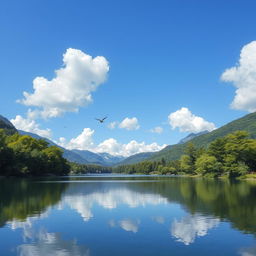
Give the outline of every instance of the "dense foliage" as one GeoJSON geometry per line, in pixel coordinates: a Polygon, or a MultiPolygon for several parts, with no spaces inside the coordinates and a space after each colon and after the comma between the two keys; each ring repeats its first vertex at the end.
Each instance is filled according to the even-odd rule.
{"type": "Polygon", "coordinates": [[[45,175],[50,174],[61,175],[69,173],[69,166],[66,160],[62,156],[62,150],[55,146],[48,146],[48,143],[44,140],[38,140],[31,137],[27,135],[23,136],[16,133],[11,135],[7,134],[5,130],[0,129],[0,176],[6,176],[29,175],[45,175]]]}
{"type": "MultiPolygon", "coordinates": [[[[209,133],[201,135],[192,139],[191,142],[197,147],[204,147],[204,148],[208,147],[211,142],[217,139],[228,135],[229,134],[239,130],[243,130],[249,133],[250,138],[256,139],[256,113],[251,113],[239,119],[233,121],[209,133]]],[[[163,158],[167,161],[175,160],[180,158],[184,153],[185,149],[189,143],[190,142],[168,146],[162,150],[153,154],[153,155],[146,160],[153,161],[158,161],[163,158]]]]}
{"type": "Polygon", "coordinates": [[[221,138],[218,138],[209,144],[208,148],[196,148],[192,142],[188,143],[185,149],[185,154],[182,155],[180,159],[167,162],[163,157],[160,161],[145,161],[137,164],[120,166],[114,169],[115,172],[122,172],[131,174],[134,173],[143,173],[147,174],[151,173],[170,174],[190,174],[192,175],[197,174],[214,177],[224,175],[231,177],[235,177],[256,171],[256,140],[250,138],[248,133],[245,131],[237,131],[221,138]]]}
{"type": "Polygon", "coordinates": [[[80,164],[71,162],[69,163],[70,165],[71,170],[70,174],[78,174],[95,173],[111,173],[113,168],[104,166],[99,165],[89,164],[80,164]]]}

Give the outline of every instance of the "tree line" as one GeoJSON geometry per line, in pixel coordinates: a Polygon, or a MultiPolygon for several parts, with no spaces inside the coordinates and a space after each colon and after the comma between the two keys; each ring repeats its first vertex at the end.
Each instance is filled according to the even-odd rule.
{"type": "Polygon", "coordinates": [[[218,138],[209,144],[208,148],[196,148],[192,143],[188,143],[184,153],[179,160],[166,161],[163,157],[160,161],[145,161],[134,164],[112,167],[107,167],[98,165],[88,164],[83,165],[69,162],[63,157],[63,153],[61,149],[55,146],[49,146],[45,140],[39,140],[27,135],[20,135],[16,133],[8,135],[4,129],[0,129],[0,176],[13,176],[26,175],[37,176],[53,174],[58,175],[93,173],[109,173],[113,172],[117,173],[138,174],[180,174],[199,175],[213,177],[221,176],[236,177],[252,172],[256,171],[256,139],[249,139],[249,134],[244,131],[238,131],[231,133],[224,137],[218,138]]]}
{"type": "Polygon", "coordinates": [[[63,153],[61,149],[55,146],[49,146],[45,140],[35,139],[30,136],[26,135],[21,135],[17,133],[12,134],[8,134],[5,129],[0,129],[0,176],[21,176],[28,175],[26,176],[47,175],[51,174],[58,175],[64,175],[70,173],[70,166],[67,161],[62,155],[63,153]]]}
{"type": "Polygon", "coordinates": [[[176,160],[167,162],[163,157],[161,161],[145,161],[130,165],[119,166],[114,168],[113,171],[116,172],[132,174],[140,173],[145,174],[186,174],[193,175],[198,174],[203,176],[214,177],[222,176],[224,175],[230,177],[237,177],[252,172],[256,171],[256,139],[249,139],[249,134],[245,131],[235,131],[237,132],[231,133],[224,137],[218,138],[209,144],[208,148],[196,148],[192,143],[188,143],[184,153],[179,160],[176,160]]]}
{"type": "Polygon", "coordinates": [[[97,174],[104,173],[110,173],[112,172],[112,168],[110,167],[98,165],[92,164],[80,164],[72,162],[69,163],[71,168],[70,173],[72,175],[78,174],[93,173],[97,174]]]}

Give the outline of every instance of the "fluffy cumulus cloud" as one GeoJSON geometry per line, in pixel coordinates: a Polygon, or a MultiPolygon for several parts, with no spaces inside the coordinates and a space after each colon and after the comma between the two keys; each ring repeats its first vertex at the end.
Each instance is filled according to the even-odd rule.
{"type": "Polygon", "coordinates": [[[58,144],[63,147],[70,149],[89,150],[93,148],[94,147],[93,138],[94,130],[93,130],[89,128],[84,128],[81,134],[79,135],[75,138],[73,138],[69,141],[68,141],[63,137],[60,138],[58,144]]]}
{"type": "Polygon", "coordinates": [[[128,130],[136,130],[140,128],[140,126],[137,118],[136,117],[130,118],[126,117],[128,118],[126,118],[119,124],[119,128],[125,129],[128,130]]]}
{"type": "Polygon", "coordinates": [[[92,92],[96,90],[99,85],[105,82],[109,69],[109,65],[107,61],[104,57],[100,56],[94,58],[78,49],[68,48],[63,56],[63,67],[55,71],[56,75],[51,81],[43,77],[36,77],[33,82],[33,93],[23,92],[24,98],[18,101],[27,106],[31,106],[35,107],[34,116],[45,118],[56,117],[61,115],[66,112],[76,112],[79,108],[92,102],[92,92]]]}
{"type": "Polygon", "coordinates": [[[163,128],[159,126],[156,127],[150,130],[150,132],[155,133],[161,134],[163,132],[163,128]]]}
{"type": "Polygon", "coordinates": [[[74,138],[69,141],[62,137],[56,143],[63,147],[68,149],[72,149],[89,150],[97,153],[101,153],[105,152],[115,156],[125,156],[127,157],[134,154],[145,152],[155,152],[160,150],[167,146],[166,144],[160,145],[156,143],[147,144],[144,142],[138,142],[133,140],[126,144],[119,143],[116,139],[112,138],[107,139],[97,145],[94,143],[93,139],[94,131],[89,128],[85,128],[80,135],[74,138]]]}
{"type": "Polygon", "coordinates": [[[10,120],[15,127],[20,130],[22,130],[28,132],[34,133],[46,138],[50,138],[51,136],[51,130],[49,129],[40,129],[40,127],[38,123],[36,123],[36,121],[29,118],[23,118],[22,116],[18,115],[15,118],[10,120]]]}
{"type": "Polygon", "coordinates": [[[226,82],[232,82],[236,89],[235,96],[231,105],[232,109],[244,110],[250,112],[256,112],[256,41],[253,41],[242,48],[238,65],[235,66],[228,69],[222,74],[221,79],[226,82]]]}
{"type": "Polygon", "coordinates": [[[172,129],[178,128],[182,132],[193,132],[197,133],[205,130],[210,131],[214,130],[216,128],[214,124],[214,123],[206,121],[201,117],[194,115],[188,108],[182,107],[182,108],[172,113],[168,116],[169,124],[171,125],[172,129]]]}
{"type": "Polygon", "coordinates": [[[105,152],[109,153],[112,155],[117,156],[119,155],[128,157],[128,156],[144,152],[155,152],[160,150],[167,146],[166,144],[160,145],[156,143],[147,144],[144,142],[140,143],[134,140],[130,141],[129,143],[125,144],[118,143],[115,139],[111,138],[107,140],[106,140],[101,143],[96,147],[95,151],[100,153],[105,152]]]}

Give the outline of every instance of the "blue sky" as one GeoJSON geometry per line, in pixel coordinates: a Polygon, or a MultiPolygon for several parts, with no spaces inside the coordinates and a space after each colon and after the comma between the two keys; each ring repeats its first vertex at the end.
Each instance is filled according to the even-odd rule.
{"type": "MultiPolygon", "coordinates": [[[[57,142],[61,136],[63,145],[68,147],[88,149],[96,151],[106,151],[116,154],[127,149],[124,145],[135,146],[129,154],[152,149],[156,150],[158,146],[146,147],[155,142],[159,147],[164,144],[173,144],[191,132],[206,128],[213,129],[255,110],[254,97],[256,86],[254,82],[243,83],[248,64],[239,64],[241,51],[245,49],[244,59],[250,59],[256,50],[254,43],[256,20],[255,12],[256,2],[247,0],[219,1],[192,0],[128,1],[77,1],[51,1],[27,0],[21,1],[3,0],[0,4],[0,49],[1,53],[0,64],[1,75],[0,114],[10,119],[20,128],[34,132],[48,128],[52,131],[49,136],[57,142]],[[57,77],[54,71],[66,67],[63,63],[63,54],[67,53],[67,49],[73,49],[75,55],[79,53],[93,57],[103,56],[106,62],[102,72],[99,80],[96,73],[90,79],[100,81],[96,90],[91,91],[92,103],[85,101],[75,109],[79,112],[73,112],[74,102],[65,103],[65,110],[53,117],[42,117],[41,112],[52,92],[36,96],[45,98],[39,104],[36,97],[25,104],[15,102],[24,99],[23,92],[34,94],[33,80],[38,77],[43,77],[49,81],[57,77]],[[237,66],[237,75],[228,73],[221,79],[222,75],[227,69],[237,66]],[[108,116],[106,122],[101,125],[94,118],[108,116]],[[162,133],[149,132],[156,127],[162,127],[162,133]],[[191,124],[198,117],[203,118],[203,123],[191,124]],[[32,117],[27,115],[29,109],[38,113],[32,117]],[[116,122],[116,128],[108,129],[110,122],[116,122]],[[77,137],[85,128],[90,128],[81,137],[77,137]],[[133,140],[144,145],[128,144],[133,140]],[[172,123],[167,117],[174,112],[172,123]],[[248,88],[237,91],[238,99],[234,98],[238,88],[248,88]],[[118,127],[125,118],[130,119],[122,125],[118,127]],[[103,148],[97,146],[105,141],[103,148]],[[248,94],[251,102],[246,102],[248,94]],[[236,101],[231,108],[230,103],[236,101]]],[[[250,74],[256,71],[256,57],[250,60],[250,74]]],[[[86,80],[86,70],[74,72],[86,80]]],[[[75,92],[73,85],[70,81],[70,92],[75,92]]],[[[65,96],[60,84],[59,94],[65,96]]],[[[51,102],[51,107],[58,103],[51,102]]],[[[72,101],[77,99],[75,93],[72,101]]]]}

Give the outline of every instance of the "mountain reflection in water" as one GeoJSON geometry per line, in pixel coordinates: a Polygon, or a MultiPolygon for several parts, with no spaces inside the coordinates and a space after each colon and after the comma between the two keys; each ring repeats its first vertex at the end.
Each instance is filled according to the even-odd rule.
{"type": "Polygon", "coordinates": [[[176,256],[191,253],[204,256],[207,251],[207,255],[225,255],[236,252],[235,255],[255,255],[256,209],[256,182],[239,182],[171,177],[110,177],[75,177],[39,180],[5,179],[0,180],[0,200],[1,204],[0,213],[0,237],[13,237],[12,242],[0,245],[3,255],[101,255],[113,255],[125,250],[122,254],[127,255],[138,253],[146,255],[155,255],[160,245],[162,249],[158,255],[168,255],[174,250],[176,256]],[[217,244],[210,253],[207,247],[209,238],[217,244]],[[233,245],[226,241],[226,247],[222,244],[228,233],[233,245]],[[191,247],[192,244],[199,244],[201,249],[200,254],[195,247],[191,247]],[[222,248],[221,254],[217,249],[222,248]],[[118,240],[118,245],[114,242],[118,240]]]}

